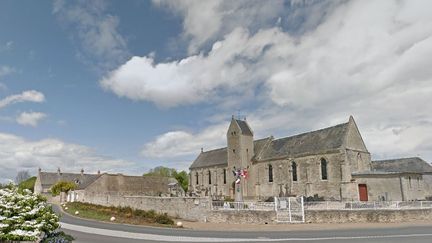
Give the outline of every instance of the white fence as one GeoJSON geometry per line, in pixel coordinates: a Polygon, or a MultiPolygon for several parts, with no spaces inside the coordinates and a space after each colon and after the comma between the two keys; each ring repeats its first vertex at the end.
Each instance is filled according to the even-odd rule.
{"type": "Polygon", "coordinates": [[[326,201],[320,202],[304,202],[304,210],[393,210],[416,209],[425,209],[432,208],[432,201],[385,201],[363,202],[348,202],[326,201]]]}
{"type": "Polygon", "coordinates": [[[274,211],[275,209],[275,203],[273,202],[258,202],[254,201],[236,202],[211,201],[211,209],[214,210],[238,210],[236,211],[244,210],[265,211],[274,211]]]}
{"type": "Polygon", "coordinates": [[[275,197],[276,221],[280,223],[303,223],[305,219],[304,208],[304,201],[303,197],[275,197]]]}

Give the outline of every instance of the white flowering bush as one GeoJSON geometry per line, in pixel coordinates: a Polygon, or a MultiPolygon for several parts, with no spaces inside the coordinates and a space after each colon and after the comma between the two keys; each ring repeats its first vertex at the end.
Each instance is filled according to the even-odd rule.
{"type": "Polygon", "coordinates": [[[47,205],[46,200],[40,196],[34,194],[28,190],[23,190],[22,192],[18,192],[17,188],[11,187],[10,188],[0,189],[0,242],[5,241],[33,241],[38,240],[42,233],[48,234],[59,228],[59,218],[52,210],[51,206],[47,205]]]}

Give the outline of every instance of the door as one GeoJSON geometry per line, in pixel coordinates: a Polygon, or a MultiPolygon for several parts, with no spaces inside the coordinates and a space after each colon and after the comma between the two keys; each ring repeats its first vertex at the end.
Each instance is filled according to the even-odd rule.
{"type": "Polygon", "coordinates": [[[359,200],[362,201],[368,201],[368,196],[367,185],[365,184],[360,184],[358,185],[359,189],[359,200]]]}

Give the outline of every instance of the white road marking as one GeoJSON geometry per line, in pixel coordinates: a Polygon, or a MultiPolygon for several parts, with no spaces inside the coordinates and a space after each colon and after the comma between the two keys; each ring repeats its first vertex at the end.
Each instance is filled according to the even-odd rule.
{"type": "Polygon", "coordinates": [[[69,230],[92,234],[102,235],[107,236],[133,239],[146,240],[156,241],[175,242],[246,242],[250,241],[261,242],[269,242],[292,241],[311,241],[334,240],[368,239],[395,238],[402,238],[421,237],[432,236],[432,233],[426,234],[416,234],[394,235],[361,236],[344,236],[324,237],[302,238],[281,238],[277,239],[249,238],[217,238],[199,237],[177,236],[172,236],[130,232],[87,227],[85,226],[81,226],[64,223],[61,223],[61,227],[69,230]]]}

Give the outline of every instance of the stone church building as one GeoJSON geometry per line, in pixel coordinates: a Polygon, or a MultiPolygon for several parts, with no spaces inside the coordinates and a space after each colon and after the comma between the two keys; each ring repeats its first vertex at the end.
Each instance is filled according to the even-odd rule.
{"type": "Polygon", "coordinates": [[[277,196],[303,196],[310,197],[317,196],[329,200],[372,201],[384,200],[395,201],[424,200],[432,195],[432,165],[419,158],[409,158],[379,161],[371,161],[371,155],[366,147],[355,121],[351,115],[348,122],[319,130],[288,137],[276,139],[271,136],[266,138],[255,140],[253,132],[246,120],[232,119],[227,132],[227,147],[201,152],[190,167],[190,191],[200,196],[209,196],[215,198],[238,198],[235,194],[240,192],[243,199],[265,200],[270,197],[277,196]],[[234,171],[241,171],[241,176],[235,175],[234,171]]]}

